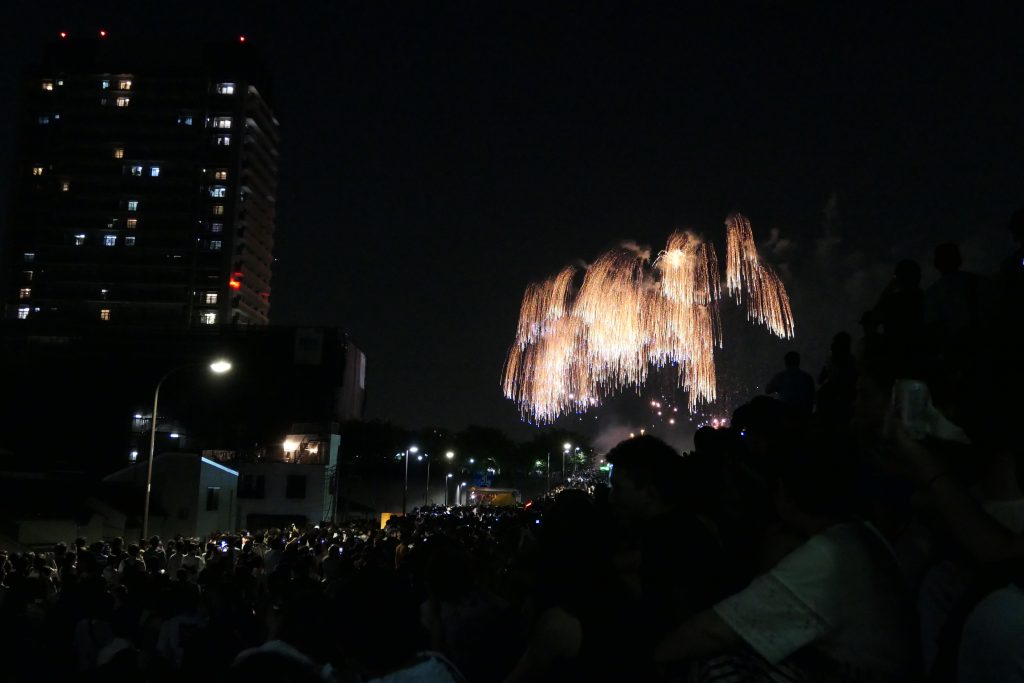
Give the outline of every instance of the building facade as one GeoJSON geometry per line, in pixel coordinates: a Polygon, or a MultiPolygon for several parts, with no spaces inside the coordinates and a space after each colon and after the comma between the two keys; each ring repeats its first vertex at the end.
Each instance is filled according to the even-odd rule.
{"type": "Polygon", "coordinates": [[[42,64],[24,79],[18,138],[19,146],[7,236],[2,300],[4,317],[29,325],[38,322],[177,328],[268,323],[277,186],[278,123],[265,95],[268,83],[246,42],[199,48],[140,45],[110,36],[89,39],[64,36],[48,48],[42,64]]]}

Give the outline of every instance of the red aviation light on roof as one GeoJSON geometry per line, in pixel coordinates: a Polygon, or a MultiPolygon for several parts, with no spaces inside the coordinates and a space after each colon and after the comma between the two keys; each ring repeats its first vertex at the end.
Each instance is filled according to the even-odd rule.
{"type": "Polygon", "coordinates": [[[99,32],[100,37],[103,38],[107,37],[107,31],[103,29],[100,29],[99,32]]]}
{"type": "Polygon", "coordinates": [[[239,42],[241,43],[245,43],[246,41],[246,36],[242,35],[240,36],[239,37],[239,42]]]}
{"type": "Polygon", "coordinates": [[[59,35],[61,39],[65,39],[68,37],[68,33],[65,31],[61,31],[59,34],[59,35]]]}

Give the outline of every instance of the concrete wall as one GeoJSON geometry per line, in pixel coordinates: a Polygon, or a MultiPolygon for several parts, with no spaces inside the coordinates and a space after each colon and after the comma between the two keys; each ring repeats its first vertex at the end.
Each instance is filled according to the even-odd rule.
{"type": "Polygon", "coordinates": [[[244,463],[239,466],[240,479],[250,476],[264,476],[264,498],[238,497],[238,526],[247,528],[250,524],[250,515],[276,515],[303,518],[310,523],[316,523],[324,519],[329,513],[330,501],[325,495],[327,486],[326,469],[324,465],[314,465],[276,462],[244,463]],[[289,476],[301,476],[306,477],[305,498],[287,498],[287,482],[289,476]]]}
{"type": "Polygon", "coordinates": [[[237,528],[235,515],[237,496],[238,472],[202,457],[200,464],[198,483],[196,494],[197,499],[195,529],[195,536],[205,536],[214,531],[233,530],[237,528]],[[208,493],[211,488],[218,489],[217,510],[208,510],[209,497],[208,493]]]}

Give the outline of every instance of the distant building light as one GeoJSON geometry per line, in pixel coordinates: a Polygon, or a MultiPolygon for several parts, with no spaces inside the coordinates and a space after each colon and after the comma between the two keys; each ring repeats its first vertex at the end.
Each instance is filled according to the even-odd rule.
{"type": "Polygon", "coordinates": [[[115,103],[117,107],[125,107],[129,106],[130,102],[130,98],[126,96],[118,96],[115,103]]]}
{"type": "Polygon", "coordinates": [[[43,175],[44,171],[44,167],[40,166],[34,166],[32,169],[32,175],[35,176],[39,176],[43,175]]]}
{"type": "Polygon", "coordinates": [[[132,417],[137,420],[144,418],[142,414],[136,414],[132,417]]]}
{"type": "Polygon", "coordinates": [[[212,325],[216,324],[217,318],[217,313],[213,311],[205,311],[200,314],[200,323],[207,325],[212,325]]]}
{"type": "Polygon", "coordinates": [[[101,89],[105,89],[103,90],[109,89],[110,85],[110,81],[105,79],[101,81],[101,89]]]}
{"type": "Polygon", "coordinates": [[[160,173],[160,169],[161,170],[159,166],[152,166],[150,169],[150,176],[153,177],[159,177],[160,173]]]}
{"type": "Polygon", "coordinates": [[[174,432],[173,432],[169,434],[169,438],[175,439],[179,438],[180,435],[178,433],[174,432]]]}
{"type": "Polygon", "coordinates": [[[124,151],[125,151],[123,147],[116,147],[113,151],[113,155],[115,159],[122,159],[124,156],[124,151]]]}
{"type": "Polygon", "coordinates": [[[134,236],[126,236],[125,239],[125,246],[134,246],[136,242],[136,237],[134,236]]]}
{"type": "Polygon", "coordinates": [[[130,90],[132,86],[132,81],[128,79],[124,79],[119,81],[119,90],[130,90]]]}
{"type": "Polygon", "coordinates": [[[75,234],[74,237],[74,242],[76,246],[80,246],[84,244],[86,240],[86,234],[75,234]]]}
{"type": "Polygon", "coordinates": [[[41,86],[43,91],[51,91],[55,88],[52,80],[42,80],[41,86]]]}
{"type": "Polygon", "coordinates": [[[129,455],[129,460],[132,462],[136,462],[138,457],[138,451],[136,450],[132,450],[129,455]]]}
{"type": "Polygon", "coordinates": [[[143,167],[140,165],[132,165],[130,169],[131,176],[142,176],[143,167]]]}
{"type": "Polygon", "coordinates": [[[65,39],[68,37],[68,33],[65,31],[61,31],[59,34],[59,35],[61,39],[65,39]]]}
{"type": "Polygon", "coordinates": [[[216,86],[216,93],[224,95],[230,95],[234,94],[235,88],[235,83],[223,82],[225,83],[218,83],[216,86]]]}
{"type": "Polygon", "coordinates": [[[241,43],[245,43],[246,41],[246,36],[242,35],[240,36],[239,37],[239,42],[241,43]]]}
{"type": "Polygon", "coordinates": [[[30,311],[30,307],[26,306],[18,307],[17,315],[18,319],[22,320],[26,319],[29,315],[30,311]]]}
{"type": "Polygon", "coordinates": [[[108,35],[106,30],[102,29],[100,29],[99,32],[100,37],[104,38],[108,35]]]}
{"type": "Polygon", "coordinates": [[[100,316],[99,316],[102,321],[109,321],[111,314],[110,309],[101,309],[100,312],[100,316]]]}

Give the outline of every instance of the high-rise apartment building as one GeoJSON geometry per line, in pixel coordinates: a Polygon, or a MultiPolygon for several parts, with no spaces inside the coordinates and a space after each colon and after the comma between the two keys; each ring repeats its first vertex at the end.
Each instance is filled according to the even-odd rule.
{"type": "Polygon", "coordinates": [[[47,51],[42,64],[25,78],[21,102],[17,160],[8,221],[2,299],[5,318],[33,322],[185,328],[205,325],[266,324],[268,320],[276,198],[278,123],[266,98],[267,80],[245,39],[228,44],[204,47],[147,45],[104,34],[83,39],[63,34],[47,51]]]}

